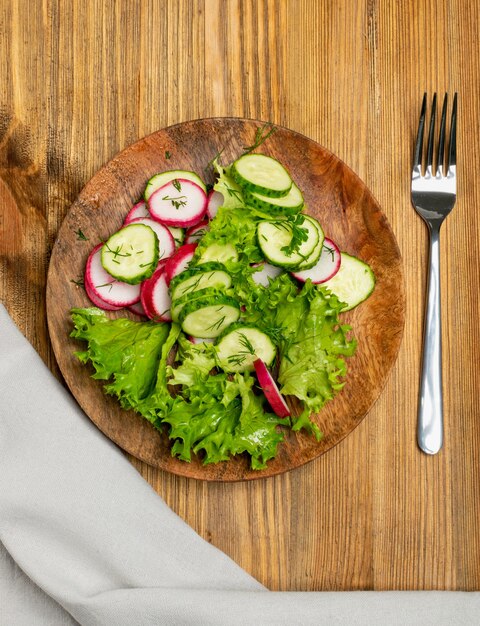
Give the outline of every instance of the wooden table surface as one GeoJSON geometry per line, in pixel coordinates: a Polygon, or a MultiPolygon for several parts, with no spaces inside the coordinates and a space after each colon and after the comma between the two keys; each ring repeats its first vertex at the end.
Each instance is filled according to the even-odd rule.
{"type": "Polygon", "coordinates": [[[399,357],[382,394],[360,426],[339,445],[320,458],[290,473],[248,483],[220,484],[175,477],[130,458],[135,467],[176,512],[204,538],[219,548],[272,590],[421,589],[480,589],[480,514],[479,255],[480,178],[473,173],[480,153],[480,120],[478,30],[480,3],[467,0],[424,1],[352,0],[116,0],[3,0],[0,4],[0,199],[0,299],[55,374],[59,375],[48,338],[45,309],[46,271],[54,239],[68,208],[90,177],[120,150],[149,133],[176,122],[211,116],[250,117],[270,121],[304,133],[338,155],[361,177],[379,201],[395,233],[402,253],[407,292],[406,327],[399,357]],[[444,360],[445,446],[439,455],[429,458],[417,449],[415,435],[426,260],[426,229],[410,205],[409,179],[413,145],[421,98],[432,91],[459,93],[458,202],[443,228],[441,245],[444,360]]]}

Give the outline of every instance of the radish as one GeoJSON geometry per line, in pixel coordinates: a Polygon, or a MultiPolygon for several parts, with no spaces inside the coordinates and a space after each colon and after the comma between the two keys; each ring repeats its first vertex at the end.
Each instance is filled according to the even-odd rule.
{"type": "Polygon", "coordinates": [[[170,312],[171,300],[167,284],[165,278],[164,263],[155,270],[153,275],[142,283],[141,290],[141,303],[147,316],[154,321],[159,322],[169,322],[172,320],[170,312]]]}
{"type": "Polygon", "coordinates": [[[196,242],[191,244],[185,244],[179,247],[175,254],[166,261],[165,268],[165,278],[168,286],[172,278],[185,270],[188,266],[194,255],[197,246],[196,242]]]}
{"type": "Polygon", "coordinates": [[[216,215],[219,207],[223,205],[224,199],[223,194],[213,189],[208,193],[207,200],[207,214],[209,219],[213,219],[216,215]]]}
{"type": "Polygon", "coordinates": [[[141,301],[129,306],[128,309],[131,312],[141,317],[148,317],[145,311],[141,302],[141,301]]]}
{"type": "Polygon", "coordinates": [[[332,240],[325,238],[323,244],[322,250],[318,261],[312,268],[290,273],[300,281],[305,283],[308,278],[315,284],[320,284],[325,282],[334,276],[339,270],[341,262],[341,254],[339,248],[332,240]]]}
{"type": "Polygon", "coordinates": [[[252,278],[255,283],[264,287],[268,287],[270,283],[270,279],[273,279],[283,272],[282,268],[274,266],[266,262],[264,263],[257,264],[253,266],[262,268],[256,272],[252,274],[252,278]]]}
{"type": "Polygon", "coordinates": [[[291,412],[268,369],[265,364],[261,359],[256,359],[254,362],[254,367],[257,375],[258,381],[263,391],[268,402],[276,415],[283,418],[290,416],[291,412]]]}
{"type": "Polygon", "coordinates": [[[204,220],[195,226],[189,228],[186,232],[185,236],[185,240],[184,240],[186,244],[198,242],[209,229],[208,222],[207,220],[204,220]]]}
{"type": "Polygon", "coordinates": [[[198,185],[190,180],[182,179],[175,179],[156,190],[149,198],[148,203],[149,212],[154,219],[166,225],[180,227],[184,228],[196,225],[202,220],[205,215],[207,207],[207,196],[204,190],[198,185]]]}
{"type": "Polygon", "coordinates": [[[150,227],[156,233],[159,244],[159,258],[163,260],[171,256],[175,250],[175,242],[172,234],[168,228],[154,219],[145,217],[139,217],[131,220],[130,224],[135,223],[140,223],[150,227]]]}
{"type": "Polygon", "coordinates": [[[143,217],[150,217],[146,203],[143,200],[134,205],[129,211],[126,216],[124,221],[124,225],[129,224],[132,220],[143,217]]]}
{"type": "Polygon", "coordinates": [[[90,300],[95,306],[104,310],[114,311],[122,309],[124,307],[110,305],[97,295],[93,289],[88,279],[85,276],[84,282],[85,290],[87,295],[90,300]]]}
{"type": "MultiPolygon", "coordinates": [[[[94,298],[98,298],[105,303],[116,308],[126,307],[136,303],[140,300],[140,284],[132,285],[116,280],[103,268],[101,261],[101,252],[103,247],[103,243],[99,243],[91,252],[87,260],[84,278],[84,282],[86,289],[88,295],[92,294],[94,298]]],[[[94,300],[90,298],[94,304],[94,300]]]]}

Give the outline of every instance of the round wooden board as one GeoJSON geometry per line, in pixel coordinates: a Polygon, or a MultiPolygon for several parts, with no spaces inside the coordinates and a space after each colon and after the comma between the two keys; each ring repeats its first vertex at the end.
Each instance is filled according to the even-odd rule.
{"type": "MultiPolygon", "coordinates": [[[[380,394],[397,356],[404,327],[404,293],[401,257],[395,238],[383,212],[362,181],[337,157],[307,137],[280,126],[257,151],[276,157],[285,165],[304,194],[308,213],[318,218],[328,236],[337,242],[341,249],[361,258],[371,266],[376,276],[376,289],[367,301],[343,316],[346,323],[350,323],[358,343],[357,354],[347,360],[348,372],[345,388],[315,418],[325,436],[320,442],[306,434],[289,431],[277,454],[264,471],[251,471],[247,457],[238,457],[220,464],[203,466],[198,458],[188,464],[171,457],[168,435],[159,432],[138,414],[120,408],[115,399],[104,394],[102,382],[91,379],[92,370],[82,365],[73,353],[85,345],[70,338],[72,324],[69,312],[72,307],[91,306],[83,289],[72,282],[82,278],[86,259],[93,245],[106,238],[120,227],[129,208],[141,197],[147,181],[155,173],[171,169],[186,169],[198,172],[207,183],[213,183],[213,171],[207,164],[220,151],[222,163],[230,163],[254,142],[256,131],[264,122],[234,118],[213,118],[182,123],[157,132],[128,147],[99,171],[85,187],[69,211],[61,227],[51,255],[47,286],[47,312],[50,336],[60,369],[69,388],[85,412],[104,434],[133,456],[151,465],[176,474],[199,479],[225,481],[247,480],[275,475],[299,466],[323,454],[347,436],[361,421],[380,394]],[[87,242],[78,238],[79,229],[89,238],[87,242]]],[[[126,315],[122,312],[109,314],[113,316],[126,315]]]]}

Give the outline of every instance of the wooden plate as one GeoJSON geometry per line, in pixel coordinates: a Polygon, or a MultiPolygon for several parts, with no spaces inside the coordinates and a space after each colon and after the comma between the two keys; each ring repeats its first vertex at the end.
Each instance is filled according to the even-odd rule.
{"type": "Polygon", "coordinates": [[[122,410],[115,400],[102,392],[103,383],[90,378],[91,370],[75,359],[74,352],[84,345],[68,337],[72,327],[69,311],[73,307],[90,306],[84,290],[73,282],[82,277],[87,256],[94,244],[106,238],[119,228],[128,210],[141,196],[149,178],[157,172],[176,168],[192,170],[202,175],[207,183],[213,183],[213,173],[207,164],[220,150],[222,163],[229,163],[241,154],[245,146],[252,145],[257,130],[264,122],[233,118],[213,118],[182,123],[157,132],[128,147],[99,171],[85,187],[69,211],[61,227],[52,252],[47,282],[47,309],[49,329],[54,351],[61,371],[69,388],[85,412],[104,434],[126,451],[150,465],[184,476],[210,480],[229,481],[254,479],[278,474],[299,466],[321,455],[343,439],[359,424],[381,392],[398,352],[404,325],[404,293],[401,257],[394,235],[378,204],[361,180],[338,158],[313,141],[298,133],[279,126],[259,151],[277,158],[285,165],[304,194],[308,213],[318,218],[328,236],[337,242],[341,249],[359,257],[370,264],[376,276],[376,288],[369,299],[344,317],[353,327],[358,343],[357,355],[347,360],[348,374],[345,388],[315,417],[325,437],[319,443],[306,434],[289,432],[276,457],[264,471],[250,471],[247,458],[240,457],[215,465],[203,466],[198,458],[189,464],[171,457],[168,436],[156,430],[138,414],[122,410]],[[88,237],[88,242],[77,238],[79,229],[88,237]]]}

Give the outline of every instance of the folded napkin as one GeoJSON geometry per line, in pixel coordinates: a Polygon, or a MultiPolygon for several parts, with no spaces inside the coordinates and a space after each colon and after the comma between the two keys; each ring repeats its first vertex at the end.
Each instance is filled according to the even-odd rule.
{"type": "Polygon", "coordinates": [[[130,625],[204,625],[361,624],[477,624],[480,613],[480,593],[366,592],[322,593],[269,592],[217,548],[204,541],[165,504],[120,452],[85,416],[69,393],[58,383],[0,304],[0,542],[0,626],[80,624],[130,625]]]}

